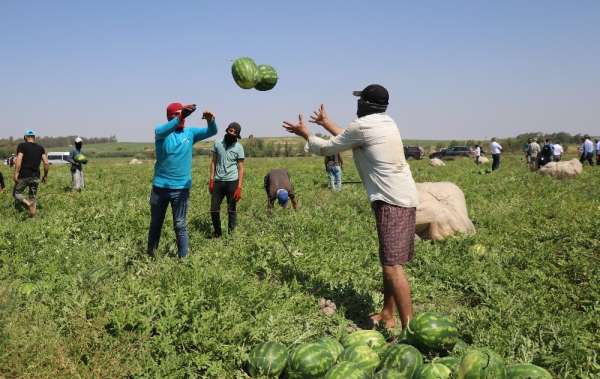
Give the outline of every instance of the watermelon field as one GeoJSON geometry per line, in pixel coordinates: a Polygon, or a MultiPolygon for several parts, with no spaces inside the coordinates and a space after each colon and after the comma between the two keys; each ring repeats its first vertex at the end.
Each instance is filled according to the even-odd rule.
{"type": "MultiPolygon", "coordinates": [[[[247,362],[252,347],[269,340],[289,347],[331,337],[341,342],[355,327],[365,327],[368,315],[381,309],[383,297],[375,227],[371,209],[350,158],[345,159],[344,179],[349,182],[339,194],[329,191],[321,157],[247,159],[245,187],[238,208],[238,229],[234,235],[211,240],[206,157],[194,158],[189,214],[190,256],[184,260],[178,260],[170,215],[166,220],[157,257],[151,260],[145,253],[150,211],[148,202],[153,162],[130,166],[127,159],[91,159],[86,168],[86,190],[71,194],[69,168],[52,166],[48,184],[40,186],[38,218],[32,219],[15,209],[9,190],[0,195],[0,378],[248,378],[247,362]],[[299,211],[277,209],[268,217],[262,178],[271,168],[288,167],[299,197],[299,211]],[[335,314],[325,315],[318,304],[321,298],[335,302],[335,314]]],[[[521,156],[504,156],[500,171],[483,175],[470,159],[451,160],[445,167],[430,167],[427,160],[409,162],[416,181],[453,181],[464,191],[470,216],[478,230],[475,235],[454,237],[441,242],[417,241],[415,258],[408,266],[416,314],[433,310],[446,315],[456,324],[459,336],[467,345],[494,350],[508,364],[532,363],[548,370],[556,378],[599,378],[600,370],[600,167],[585,167],[582,176],[562,182],[527,171],[521,156]]]]}

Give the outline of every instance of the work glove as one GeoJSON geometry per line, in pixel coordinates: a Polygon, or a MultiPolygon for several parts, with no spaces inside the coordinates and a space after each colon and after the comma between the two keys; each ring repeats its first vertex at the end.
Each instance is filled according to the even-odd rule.
{"type": "Polygon", "coordinates": [[[233,196],[235,201],[237,202],[241,199],[242,187],[238,186],[235,191],[233,196]]]}
{"type": "Polygon", "coordinates": [[[214,179],[209,179],[209,185],[208,183],[209,193],[211,193],[212,194],[214,190],[214,179]]]}

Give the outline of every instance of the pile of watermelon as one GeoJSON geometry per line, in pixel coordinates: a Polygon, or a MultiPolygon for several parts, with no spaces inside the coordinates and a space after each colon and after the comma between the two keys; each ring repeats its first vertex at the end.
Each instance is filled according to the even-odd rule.
{"type": "Polygon", "coordinates": [[[260,91],[267,91],[274,88],[278,80],[278,76],[276,71],[272,66],[265,64],[257,65],[252,58],[246,57],[242,57],[235,60],[231,68],[233,78],[238,86],[244,89],[249,89],[254,88],[260,91]]]}
{"type": "Polygon", "coordinates": [[[490,349],[469,347],[460,339],[456,325],[446,316],[435,312],[426,312],[418,315],[410,322],[406,332],[397,343],[388,343],[383,335],[375,330],[359,330],[345,336],[339,341],[331,337],[325,337],[313,342],[300,344],[289,347],[277,342],[264,342],[256,346],[250,351],[247,370],[252,378],[318,379],[447,379],[451,378],[470,379],[552,379],[551,374],[543,368],[530,364],[520,364],[507,366],[502,358],[490,349]]]}

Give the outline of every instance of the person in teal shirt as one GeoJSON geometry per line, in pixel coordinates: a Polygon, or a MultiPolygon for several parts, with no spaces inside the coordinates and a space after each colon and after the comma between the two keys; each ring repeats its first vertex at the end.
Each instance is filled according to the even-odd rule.
{"type": "Polygon", "coordinates": [[[245,158],[243,146],[237,141],[240,139],[241,127],[238,123],[234,122],[227,127],[223,140],[216,142],[213,147],[209,173],[210,177],[209,182],[209,192],[212,194],[211,199],[211,218],[213,225],[215,237],[220,237],[222,234],[220,218],[220,207],[224,197],[227,197],[228,213],[228,230],[231,235],[236,226],[236,204],[241,198],[244,174],[244,160],[245,158]]]}
{"type": "Polygon", "coordinates": [[[154,168],[153,186],[150,197],[151,217],[148,238],[148,254],[153,257],[159,244],[160,236],[167,207],[171,205],[173,221],[178,249],[178,256],[182,258],[187,256],[189,241],[187,227],[187,215],[189,192],[192,182],[191,169],[193,144],[217,134],[217,127],[214,116],[211,112],[205,111],[202,118],[207,120],[207,127],[201,128],[191,128],[185,127],[185,119],[197,109],[195,105],[183,105],[179,103],[172,103],[167,108],[167,116],[168,122],[155,128],[155,146],[156,162],[154,168]]]}

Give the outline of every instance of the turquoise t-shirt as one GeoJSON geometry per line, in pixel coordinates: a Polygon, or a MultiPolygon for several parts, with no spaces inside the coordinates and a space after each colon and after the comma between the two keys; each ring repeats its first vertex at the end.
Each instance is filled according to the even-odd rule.
{"type": "Polygon", "coordinates": [[[237,142],[231,145],[226,149],[223,141],[217,141],[214,145],[212,151],[216,154],[215,181],[233,181],[238,180],[239,176],[237,164],[239,160],[244,160],[245,158],[243,146],[237,142]]]}
{"type": "Polygon", "coordinates": [[[155,147],[156,161],[154,169],[154,174],[153,185],[156,187],[170,189],[187,189],[191,187],[192,177],[191,173],[192,163],[192,151],[193,144],[201,140],[211,137],[217,133],[217,126],[214,120],[208,123],[208,126],[203,128],[190,128],[186,127],[181,131],[176,130],[178,123],[178,119],[174,118],[166,124],[159,126],[155,129],[155,147]]]}

